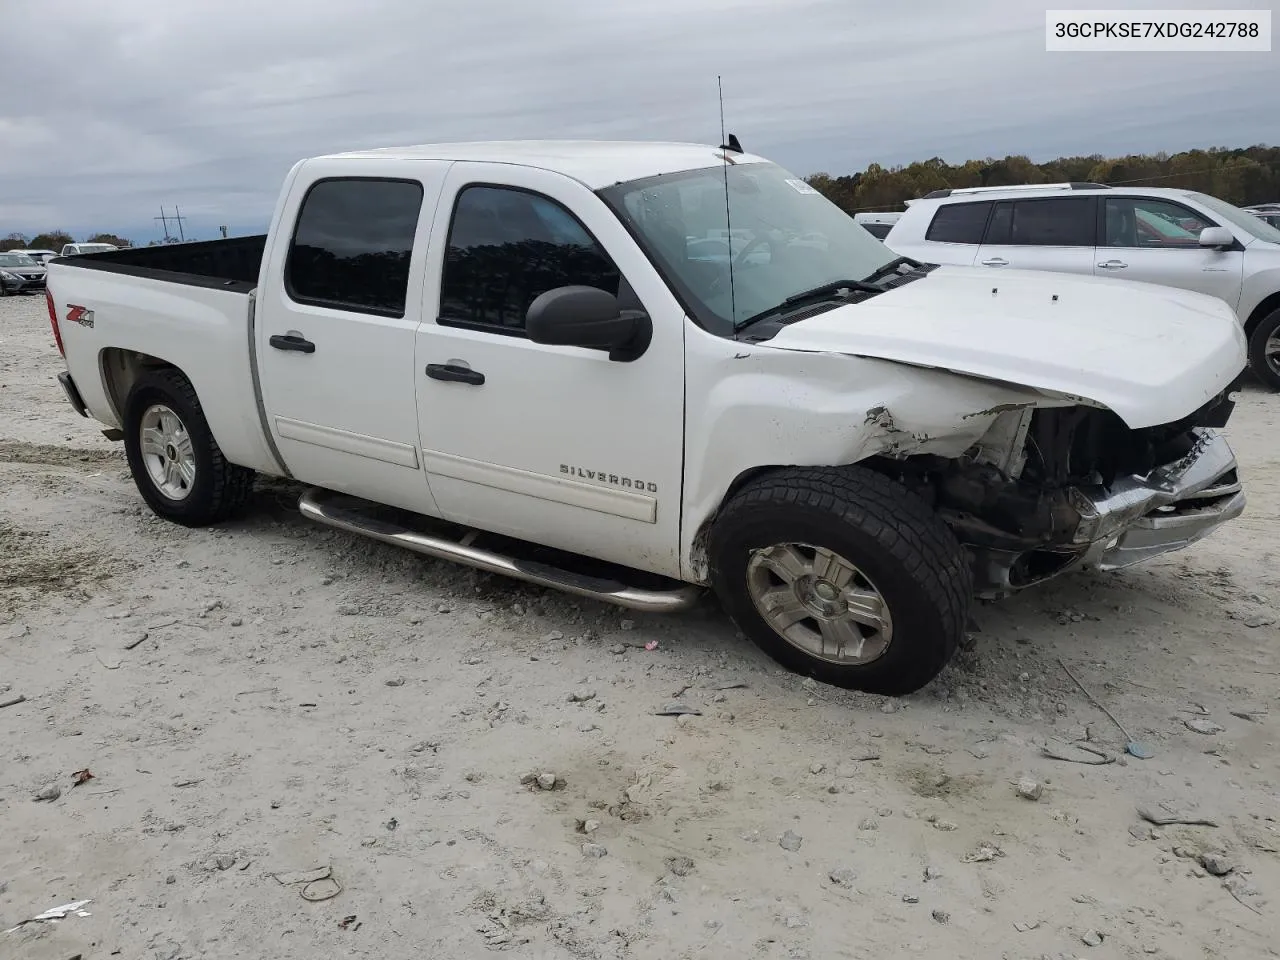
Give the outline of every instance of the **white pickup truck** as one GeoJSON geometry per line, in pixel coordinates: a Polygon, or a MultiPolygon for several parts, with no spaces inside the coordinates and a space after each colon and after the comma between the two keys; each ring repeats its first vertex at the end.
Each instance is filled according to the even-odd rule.
{"type": "Polygon", "coordinates": [[[49,267],[49,316],[68,369],[60,378],[71,404],[123,441],[140,494],[158,515],[192,527],[222,521],[247,503],[256,472],[305,483],[300,512],[321,523],[490,571],[647,611],[684,609],[709,585],[744,632],[783,665],[833,684],[894,695],[916,690],[938,674],[962,639],[972,596],[996,597],[1075,568],[1113,569],[1188,545],[1244,510],[1234,456],[1220,433],[1233,407],[1227,390],[1246,365],[1244,336],[1228,305],[1205,295],[1141,284],[1033,272],[999,275],[899,258],[794,174],[738,148],[732,145],[566,142],[455,144],[360,152],[300,161],[287,176],[267,235],[58,258],[49,267]]]}

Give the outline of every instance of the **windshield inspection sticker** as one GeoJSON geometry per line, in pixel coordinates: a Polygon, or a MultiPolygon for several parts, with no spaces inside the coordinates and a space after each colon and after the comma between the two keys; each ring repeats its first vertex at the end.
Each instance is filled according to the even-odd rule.
{"type": "Polygon", "coordinates": [[[802,194],[816,194],[820,192],[801,179],[787,179],[785,182],[798,192],[802,194]]]}

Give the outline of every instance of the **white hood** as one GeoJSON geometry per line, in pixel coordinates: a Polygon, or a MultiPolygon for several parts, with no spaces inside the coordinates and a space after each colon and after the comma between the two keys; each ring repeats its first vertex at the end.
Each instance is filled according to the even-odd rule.
{"type": "Polygon", "coordinates": [[[1246,341],[1231,307],[1216,298],[1163,286],[1112,279],[1024,270],[997,273],[977,268],[944,266],[913,282],[857,304],[843,306],[783,328],[767,345],[788,350],[843,353],[944,369],[1088,400],[1111,409],[1133,429],[1174,421],[1195,411],[1234,379],[1246,364],[1246,341]]]}

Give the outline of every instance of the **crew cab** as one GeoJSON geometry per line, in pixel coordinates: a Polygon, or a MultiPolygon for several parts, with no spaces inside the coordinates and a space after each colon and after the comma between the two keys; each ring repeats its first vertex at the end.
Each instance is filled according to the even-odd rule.
{"type": "Polygon", "coordinates": [[[897,253],[942,263],[978,266],[993,272],[1020,269],[1047,270],[1168,285],[1216,296],[1233,307],[1249,341],[1249,364],[1256,377],[1273,390],[1280,390],[1280,228],[1207,193],[1172,188],[1112,187],[1098,183],[1079,182],[1062,184],[942,189],[908,203],[907,210],[884,240],[897,253]]]}
{"type": "Polygon", "coordinates": [[[971,598],[1000,596],[1074,568],[1114,569],[1189,545],[1242,512],[1246,499],[1222,428],[1233,408],[1228,388],[1246,364],[1243,332],[1221,299],[1174,289],[1025,271],[1000,275],[898,257],[800,178],[731,142],[731,147],[651,143],[549,142],[449,144],[358,152],[299,161],[287,176],[266,235],[59,258],[50,265],[48,303],[68,400],[122,442],[141,497],[160,516],[191,527],[221,522],[246,505],[256,473],[302,482],[301,514],[326,525],[492,572],[645,611],[682,610],[710,586],[742,630],[780,663],[830,683],[893,695],[916,690],[941,671],[963,637],[971,598]]]}

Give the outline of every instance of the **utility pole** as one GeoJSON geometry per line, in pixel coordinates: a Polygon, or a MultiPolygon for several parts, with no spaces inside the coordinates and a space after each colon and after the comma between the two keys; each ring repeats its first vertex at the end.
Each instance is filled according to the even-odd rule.
{"type": "Polygon", "coordinates": [[[170,220],[175,221],[178,229],[179,237],[180,241],[185,242],[185,235],[183,227],[183,222],[186,218],[181,216],[179,208],[175,204],[175,214],[171,217],[166,215],[163,205],[161,207],[161,215],[152,220],[160,220],[162,223],[166,243],[172,242],[173,238],[169,230],[168,224],[170,220]]]}

